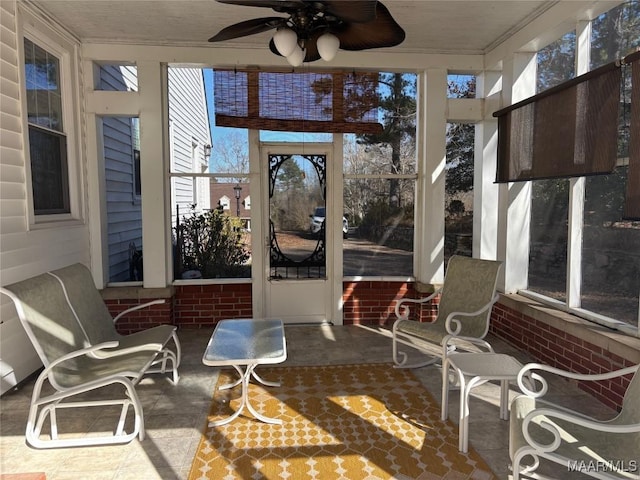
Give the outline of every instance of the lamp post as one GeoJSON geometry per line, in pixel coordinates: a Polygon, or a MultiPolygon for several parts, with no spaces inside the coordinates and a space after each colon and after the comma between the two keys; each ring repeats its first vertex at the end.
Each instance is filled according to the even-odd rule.
{"type": "Polygon", "coordinates": [[[236,200],[236,204],[237,206],[236,211],[236,215],[239,219],[240,217],[240,201],[239,201],[241,194],[242,188],[238,183],[237,185],[233,187],[236,200]]]}

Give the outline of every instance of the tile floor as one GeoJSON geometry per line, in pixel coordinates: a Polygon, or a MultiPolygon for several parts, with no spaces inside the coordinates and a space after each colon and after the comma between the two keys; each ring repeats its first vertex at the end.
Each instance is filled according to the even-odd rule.
{"type": "MultiPolygon", "coordinates": [[[[193,456],[199,441],[218,371],[201,363],[201,357],[211,332],[207,330],[183,330],[179,332],[184,354],[179,385],[174,386],[164,377],[145,378],[137,387],[144,409],[147,437],[142,442],[135,440],[125,445],[44,450],[35,450],[25,445],[24,432],[33,380],[0,397],[0,474],[45,472],[47,480],[158,479],[177,480],[187,478],[193,456]]],[[[286,326],[289,365],[305,365],[363,363],[391,363],[391,343],[388,329],[377,327],[286,326]]],[[[498,409],[499,387],[495,384],[486,384],[473,391],[470,407],[470,445],[478,451],[501,479],[509,477],[508,436],[508,422],[499,420],[498,409]]],[[[586,394],[561,381],[555,385],[559,394],[556,399],[592,414],[606,414],[606,408],[586,394]]],[[[74,414],[70,431],[100,430],[100,425],[115,421],[111,412],[96,413],[95,409],[85,414],[74,414]]],[[[414,371],[440,404],[441,378],[439,367],[430,366],[414,371]]],[[[490,339],[496,351],[511,354],[524,363],[529,359],[497,339],[490,339]]],[[[454,390],[450,396],[450,418],[457,422],[458,392],[454,390]]],[[[517,395],[514,386],[510,395],[517,395]]]]}

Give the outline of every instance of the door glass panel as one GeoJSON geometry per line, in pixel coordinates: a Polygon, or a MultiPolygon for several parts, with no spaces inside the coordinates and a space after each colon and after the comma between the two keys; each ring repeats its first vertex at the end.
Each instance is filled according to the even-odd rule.
{"type": "Polygon", "coordinates": [[[270,280],[287,279],[326,278],[325,248],[325,231],[326,157],[322,155],[269,155],[269,172],[270,280]]]}

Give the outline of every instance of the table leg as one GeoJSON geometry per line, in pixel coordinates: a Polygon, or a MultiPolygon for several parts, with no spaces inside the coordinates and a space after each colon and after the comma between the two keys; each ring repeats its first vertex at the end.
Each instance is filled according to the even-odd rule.
{"type": "Polygon", "coordinates": [[[245,380],[243,384],[243,394],[246,400],[246,405],[248,409],[253,415],[256,418],[266,423],[273,424],[282,424],[282,420],[269,417],[267,417],[257,412],[251,404],[248,397],[248,388],[249,378],[252,374],[258,380],[268,386],[270,383],[275,386],[278,386],[279,384],[271,382],[265,383],[258,377],[254,374],[254,370],[257,365],[252,365],[248,367],[247,372],[248,372],[245,376],[245,380]]]}
{"type": "Polygon", "coordinates": [[[508,406],[509,384],[509,380],[501,380],[500,404],[500,418],[503,420],[509,420],[508,406]]]}
{"type": "Polygon", "coordinates": [[[441,413],[441,420],[446,421],[448,417],[448,408],[449,386],[449,380],[448,376],[449,372],[449,362],[447,358],[443,363],[442,370],[442,390],[441,413]]]}
{"type": "Polygon", "coordinates": [[[472,389],[488,381],[479,376],[474,377],[468,380],[462,372],[459,372],[461,383],[461,391],[460,393],[461,397],[460,410],[461,408],[460,430],[459,434],[460,438],[459,448],[461,452],[466,453],[468,452],[469,426],[469,397],[472,389]]]}
{"type": "Polygon", "coordinates": [[[220,390],[227,389],[237,386],[238,384],[242,384],[241,403],[235,412],[230,416],[221,420],[209,422],[209,427],[215,427],[224,425],[229,423],[239,416],[246,406],[253,416],[257,419],[269,424],[282,424],[282,420],[267,417],[257,412],[250,402],[248,392],[249,384],[249,380],[252,375],[260,382],[268,386],[280,386],[275,382],[266,382],[256,375],[255,376],[254,370],[259,364],[250,364],[243,370],[241,366],[233,365],[240,377],[238,381],[218,387],[220,390]]]}
{"type": "MultiPolygon", "coordinates": [[[[276,387],[281,386],[279,382],[275,382],[267,381],[261,378],[255,371],[251,371],[251,376],[257,381],[263,385],[267,386],[276,387]]],[[[241,383],[243,378],[241,375],[240,378],[234,382],[218,387],[219,390],[223,390],[233,388],[241,383]]]]}
{"type": "Polygon", "coordinates": [[[468,448],[468,440],[467,436],[468,424],[468,396],[472,386],[467,386],[465,375],[460,372],[457,368],[458,371],[460,387],[459,425],[459,450],[464,453],[466,453],[468,448]]]}
{"type": "Polygon", "coordinates": [[[262,384],[266,386],[276,387],[280,387],[282,385],[278,382],[275,382],[267,381],[263,379],[255,373],[254,369],[251,373],[255,380],[262,384]]]}

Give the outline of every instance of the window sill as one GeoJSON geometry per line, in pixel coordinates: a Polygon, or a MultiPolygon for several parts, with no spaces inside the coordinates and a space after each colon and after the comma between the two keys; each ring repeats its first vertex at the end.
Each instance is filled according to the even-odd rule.
{"type": "Polygon", "coordinates": [[[518,294],[500,294],[499,303],[524,315],[574,336],[587,343],[593,345],[636,364],[640,364],[640,338],[631,336],[602,326],[568,313],[557,310],[518,294]]]}
{"type": "Polygon", "coordinates": [[[108,287],[102,290],[101,294],[104,300],[128,300],[132,299],[137,300],[171,299],[174,293],[172,287],[162,288],[144,288],[141,286],[120,286],[116,287],[108,287]]]}
{"type": "Polygon", "coordinates": [[[79,219],[67,218],[56,220],[48,219],[35,223],[31,223],[29,226],[29,230],[32,231],[48,229],[62,228],[66,228],[81,227],[85,225],[84,221],[79,219]]]}

